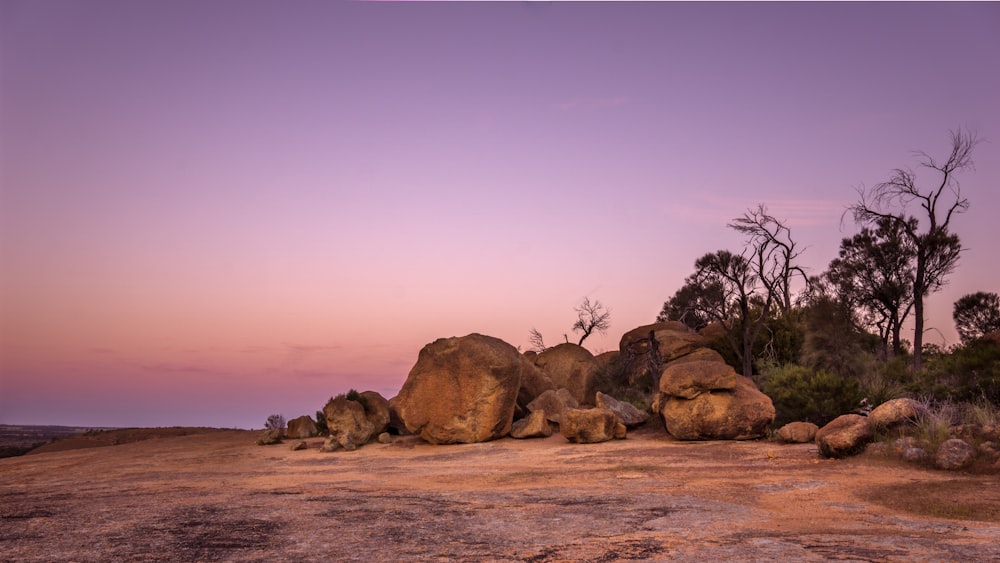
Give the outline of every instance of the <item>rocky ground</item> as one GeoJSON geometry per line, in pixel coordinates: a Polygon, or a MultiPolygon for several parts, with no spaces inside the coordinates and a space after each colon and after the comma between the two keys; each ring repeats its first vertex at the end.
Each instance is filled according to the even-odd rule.
{"type": "Polygon", "coordinates": [[[678,442],[652,424],[623,440],[590,445],[570,445],[562,436],[531,440],[504,439],[480,444],[433,446],[408,437],[391,444],[370,444],[352,452],[320,453],[321,438],[309,439],[307,450],[291,451],[289,445],[255,446],[257,432],[229,431],[158,437],[111,446],[50,452],[0,460],[0,561],[223,561],[430,560],[549,561],[710,560],[983,561],[1000,559],[1000,476],[931,471],[868,455],[842,460],[819,459],[815,445],[785,445],[769,442],[678,442]]]}

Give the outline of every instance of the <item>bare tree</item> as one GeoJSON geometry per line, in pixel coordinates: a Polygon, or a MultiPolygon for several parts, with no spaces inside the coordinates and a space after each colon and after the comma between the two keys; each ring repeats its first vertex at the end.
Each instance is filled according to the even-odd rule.
{"type": "Polygon", "coordinates": [[[791,236],[791,232],[785,221],[768,214],[765,204],[759,204],[756,209],[750,209],[727,226],[747,236],[746,247],[754,253],[758,267],[759,280],[773,296],[775,303],[784,316],[792,309],[792,293],[791,286],[794,278],[799,277],[804,283],[808,283],[808,279],[802,268],[794,262],[803,253],[791,236]]]}
{"type": "Polygon", "coordinates": [[[529,338],[530,350],[540,353],[548,349],[544,342],[542,334],[535,328],[533,327],[530,332],[529,338]]]}
{"type": "Polygon", "coordinates": [[[586,338],[590,336],[594,330],[604,334],[610,326],[610,311],[599,301],[590,302],[589,297],[585,297],[583,301],[575,310],[578,315],[578,319],[575,323],[572,328],[574,332],[582,332],[578,345],[582,345],[586,338]]]}
{"type": "Polygon", "coordinates": [[[918,371],[922,369],[922,349],[925,317],[924,310],[924,297],[944,286],[947,277],[956,267],[962,248],[959,238],[950,232],[950,223],[954,215],[968,210],[969,200],[962,196],[956,174],[964,170],[973,168],[972,152],[980,140],[975,133],[960,130],[951,131],[951,151],[944,161],[939,161],[921,151],[914,152],[920,166],[933,171],[938,178],[937,184],[923,191],[917,184],[917,174],[911,169],[894,169],[888,180],[867,189],[862,186],[858,189],[859,201],[847,209],[858,224],[873,224],[883,220],[895,224],[912,244],[915,251],[915,259],[912,292],[914,303],[914,349],[913,368],[918,371]],[[907,213],[915,203],[922,211],[917,221],[907,213]]]}
{"type": "Polygon", "coordinates": [[[728,342],[742,364],[742,374],[753,378],[753,348],[771,316],[776,305],[785,316],[792,307],[792,279],[800,275],[805,280],[805,272],[794,262],[801,254],[785,222],[770,215],[763,203],[726,225],[747,236],[743,251],[739,255],[725,249],[704,255],[695,262],[695,271],[673,297],[666,302],[659,318],[691,319],[695,322],[718,322],[724,328],[728,342]]]}

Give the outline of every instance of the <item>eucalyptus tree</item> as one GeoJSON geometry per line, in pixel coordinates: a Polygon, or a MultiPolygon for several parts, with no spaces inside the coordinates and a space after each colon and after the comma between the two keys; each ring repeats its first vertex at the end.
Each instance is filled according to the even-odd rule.
{"type": "Polygon", "coordinates": [[[986,334],[1000,330],[1000,297],[996,293],[980,291],[962,296],[953,304],[953,319],[962,342],[967,343],[977,339],[986,334]]]}
{"type": "Polygon", "coordinates": [[[865,227],[856,235],[842,240],[838,257],[831,262],[824,276],[836,293],[839,299],[857,312],[864,325],[876,329],[881,339],[883,360],[889,358],[890,342],[893,357],[902,353],[901,328],[914,307],[913,287],[915,249],[898,222],[880,219],[873,228],[865,227]]]}
{"type": "Polygon", "coordinates": [[[973,133],[959,129],[951,132],[951,150],[944,160],[938,160],[921,151],[915,151],[920,167],[926,169],[935,179],[927,189],[919,186],[916,172],[909,168],[898,168],[892,171],[888,180],[867,188],[863,186],[858,189],[859,200],[848,209],[858,224],[872,224],[885,220],[898,228],[914,249],[914,273],[911,285],[914,302],[914,351],[913,368],[918,371],[922,370],[923,364],[921,353],[925,320],[924,305],[925,297],[941,288],[957,265],[962,249],[959,237],[951,232],[951,219],[969,209],[969,201],[962,194],[957,175],[973,167],[972,153],[981,140],[973,133]],[[916,205],[919,216],[909,214],[916,205]]]}

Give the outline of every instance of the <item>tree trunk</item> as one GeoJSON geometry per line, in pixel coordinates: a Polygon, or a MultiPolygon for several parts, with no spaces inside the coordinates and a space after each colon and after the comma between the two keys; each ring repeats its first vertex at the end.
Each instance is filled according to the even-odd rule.
{"type": "Polygon", "coordinates": [[[743,317],[742,328],[743,337],[742,338],[742,346],[743,352],[742,357],[743,375],[749,378],[753,379],[753,366],[752,368],[754,338],[751,328],[751,321],[749,311],[749,305],[745,300],[741,305],[741,313],[743,317]]]}
{"type": "Polygon", "coordinates": [[[922,346],[924,327],[925,262],[925,258],[922,252],[918,254],[913,286],[914,296],[914,311],[915,319],[913,347],[913,366],[914,372],[918,372],[922,371],[923,364],[922,359],[922,346]]]}

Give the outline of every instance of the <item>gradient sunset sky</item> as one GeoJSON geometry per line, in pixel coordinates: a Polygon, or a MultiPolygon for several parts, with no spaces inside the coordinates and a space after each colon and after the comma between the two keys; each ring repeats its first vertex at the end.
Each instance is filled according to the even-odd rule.
{"type": "Polygon", "coordinates": [[[789,222],[812,274],[821,273],[855,226],[841,214],[856,198],[855,188],[885,180],[894,167],[916,166],[913,149],[944,156],[952,128],[968,128],[987,140],[975,150],[976,171],[959,177],[972,208],[953,222],[967,249],[949,287],[929,299],[929,341],[954,344],[951,303],[966,292],[999,291],[997,250],[1000,209],[1000,3],[404,3],[0,0],[0,423],[99,426],[201,425],[260,428],[269,414],[312,415],[330,396],[354,388],[395,396],[423,345],[441,337],[484,332],[526,349],[533,326],[553,345],[572,335],[573,308],[586,296],[612,308],[612,330],[584,343],[593,353],[616,349],[622,333],[651,321],[706,252],[740,248],[740,238],[724,225],[760,202],[789,222]]]}

